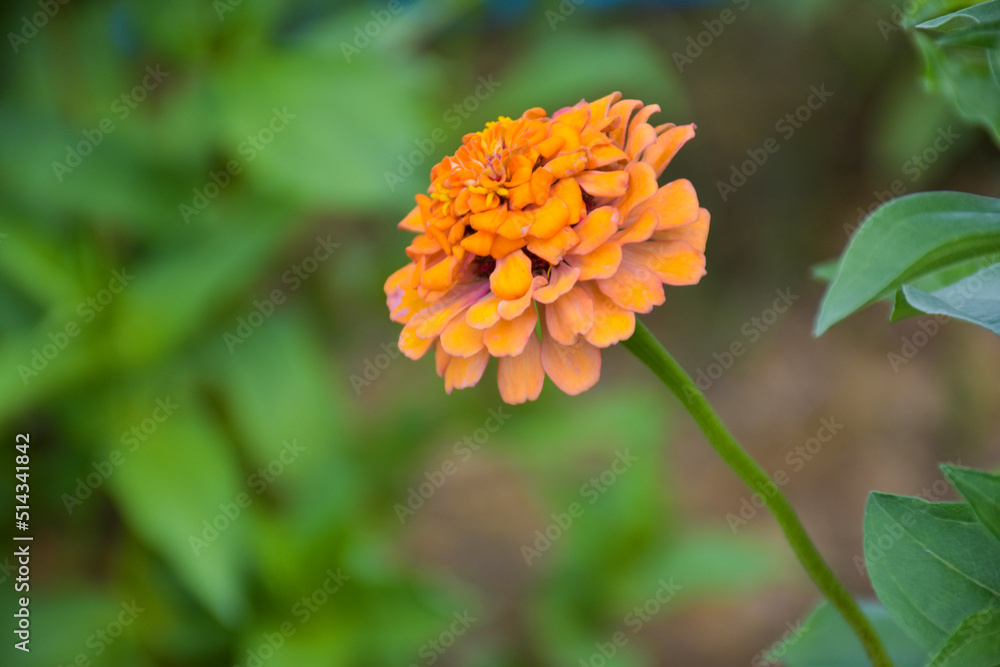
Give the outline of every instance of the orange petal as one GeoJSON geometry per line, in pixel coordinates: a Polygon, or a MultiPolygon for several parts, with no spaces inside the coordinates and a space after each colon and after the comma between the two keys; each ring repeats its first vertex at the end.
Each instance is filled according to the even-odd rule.
{"type": "Polygon", "coordinates": [[[705,251],[710,222],[710,214],[706,209],[700,208],[698,219],[694,222],[664,230],[655,232],[652,237],[654,241],[671,241],[675,240],[686,241],[703,254],[705,251]]]}
{"type": "Polygon", "coordinates": [[[609,137],[619,145],[625,145],[624,137],[628,123],[629,118],[636,109],[642,105],[641,101],[628,99],[615,103],[608,111],[608,116],[617,116],[621,119],[621,123],[616,129],[609,132],[609,137]]]}
{"type": "Polygon", "coordinates": [[[417,337],[415,333],[416,326],[412,320],[404,326],[399,338],[398,345],[401,352],[409,358],[415,360],[420,359],[435,342],[435,337],[425,339],[417,337]]]}
{"type": "Polygon", "coordinates": [[[469,218],[469,223],[472,228],[481,231],[496,232],[504,222],[507,216],[507,211],[506,206],[490,208],[481,212],[471,214],[469,218]]]}
{"type": "Polygon", "coordinates": [[[454,284],[455,274],[460,264],[460,260],[457,256],[453,255],[447,257],[424,271],[421,276],[421,284],[432,290],[445,290],[454,284]]]}
{"type": "Polygon", "coordinates": [[[544,165],[544,170],[551,173],[554,178],[558,179],[579,174],[585,168],[587,160],[587,151],[582,147],[572,152],[562,154],[552,159],[544,165]]]}
{"type": "Polygon", "coordinates": [[[423,218],[419,206],[415,206],[398,224],[398,229],[420,233],[424,232],[424,225],[423,218]]]}
{"type": "Polygon", "coordinates": [[[530,191],[533,203],[540,206],[548,199],[552,184],[555,180],[554,174],[546,169],[538,169],[532,173],[530,181],[530,191]]]}
{"type": "Polygon", "coordinates": [[[572,345],[578,340],[580,335],[589,332],[594,323],[594,306],[593,301],[587,292],[577,285],[564,295],[545,308],[546,325],[550,334],[555,341],[564,345],[572,345]]]}
{"type": "Polygon", "coordinates": [[[479,352],[484,347],[483,336],[483,331],[470,327],[467,323],[465,317],[454,317],[440,335],[440,342],[445,352],[453,356],[467,358],[479,352]]]}
{"type": "Polygon", "coordinates": [[[621,99],[622,95],[620,92],[614,92],[606,96],[595,101],[590,104],[591,110],[591,117],[594,119],[600,119],[607,115],[609,107],[617,102],[621,99]]]}
{"type": "Polygon", "coordinates": [[[503,223],[498,227],[497,232],[499,235],[510,240],[518,240],[522,238],[532,226],[535,212],[526,212],[518,210],[513,210],[508,213],[503,223]]]}
{"type": "Polygon", "coordinates": [[[595,169],[615,164],[628,162],[628,155],[613,143],[608,142],[596,144],[590,148],[587,169],[595,169]]]}
{"type": "Polygon", "coordinates": [[[512,356],[520,354],[524,349],[529,339],[535,332],[535,326],[538,320],[536,308],[527,308],[521,315],[511,320],[502,319],[483,333],[482,339],[490,354],[495,357],[512,356]]]}
{"type": "Polygon", "coordinates": [[[440,377],[444,377],[447,367],[450,362],[452,357],[445,352],[439,338],[435,348],[435,363],[437,375],[440,377]]]}
{"type": "Polygon", "coordinates": [[[514,240],[498,235],[495,238],[489,252],[494,258],[499,259],[511,253],[512,252],[525,246],[526,242],[522,237],[514,240]]]}
{"type": "Polygon", "coordinates": [[[658,104],[651,104],[645,106],[635,113],[628,126],[628,131],[629,137],[633,133],[640,124],[645,123],[653,113],[658,113],[661,109],[658,104]]]}
{"type": "Polygon", "coordinates": [[[565,263],[561,263],[552,269],[547,285],[535,290],[533,294],[534,300],[540,303],[547,304],[551,303],[567,292],[575,285],[580,274],[580,270],[565,263]]]}
{"type": "Polygon", "coordinates": [[[658,223],[658,217],[653,209],[646,209],[644,213],[629,227],[616,234],[614,238],[614,242],[620,245],[640,243],[649,239],[655,231],[658,223]]]}
{"type": "Polygon", "coordinates": [[[657,191],[658,185],[654,171],[650,166],[642,162],[637,162],[628,165],[625,171],[629,174],[628,188],[624,196],[615,204],[620,213],[625,216],[636,206],[652,197],[657,191]]]}
{"type": "Polygon", "coordinates": [[[657,230],[667,229],[696,221],[699,216],[699,208],[697,195],[692,184],[686,179],[680,179],[665,185],[649,198],[631,210],[626,219],[626,224],[632,224],[642,213],[651,208],[656,211],[658,218],[657,230]]]}
{"type": "Polygon", "coordinates": [[[628,174],[624,171],[586,171],[575,176],[582,190],[595,197],[618,197],[624,195],[627,190],[629,182],[628,174]]]}
{"type": "Polygon", "coordinates": [[[662,282],[654,272],[644,267],[626,263],[623,261],[617,272],[609,278],[598,280],[597,284],[601,291],[619,306],[635,312],[649,313],[655,305],[660,305],[665,301],[665,297],[662,282]]]}
{"type": "Polygon", "coordinates": [[[578,223],[581,219],[585,211],[585,206],[582,197],[582,193],[579,185],[574,178],[565,178],[558,181],[551,189],[551,196],[558,199],[565,204],[568,210],[568,219],[570,225],[578,223]]]}
{"type": "Polygon", "coordinates": [[[453,317],[464,311],[488,292],[488,288],[484,280],[477,282],[459,286],[451,290],[447,296],[429,306],[416,315],[407,326],[414,325],[416,335],[425,339],[438,337],[453,317]]]}
{"type": "Polygon", "coordinates": [[[529,235],[527,241],[527,249],[539,257],[554,265],[560,263],[567,252],[579,242],[579,236],[570,227],[565,227],[549,239],[540,239],[529,235]]]}
{"type": "Polygon", "coordinates": [[[627,339],[633,335],[635,328],[635,313],[619,306],[610,299],[593,283],[586,283],[582,286],[587,290],[593,301],[594,313],[593,326],[586,335],[586,340],[597,347],[603,348],[627,339]]]}
{"type": "Polygon", "coordinates": [[[570,395],[577,395],[594,386],[600,377],[601,363],[600,349],[582,340],[571,346],[562,345],[555,341],[543,325],[541,359],[542,365],[546,373],[561,390],[570,395]]]}
{"type": "Polygon", "coordinates": [[[537,399],[543,386],[545,374],[541,361],[541,344],[537,336],[531,335],[528,339],[523,351],[518,355],[499,358],[497,370],[498,387],[502,398],[507,404],[518,404],[537,399]]]}
{"type": "Polygon", "coordinates": [[[444,377],[446,393],[451,394],[454,389],[463,389],[473,386],[478,383],[484,372],[490,357],[485,348],[478,353],[468,358],[453,357],[448,364],[444,377]]]}
{"type": "Polygon", "coordinates": [[[428,234],[420,234],[414,238],[406,249],[406,253],[411,259],[415,259],[420,255],[430,255],[442,250],[441,244],[434,238],[428,234]]]}
{"type": "Polygon", "coordinates": [[[656,275],[657,279],[667,284],[676,286],[696,284],[705,274],[705,255],[686,242],[678,240],[674,241],[640,243],[627,246],[623,249],[623,266],[629,264],[643,267],[656,275]]]}
{"type": "Polygon", "coordinates": [[[533,277],[531,287],[521,298],[514,300],[501,300],[498,304],[496,310],[502,320],[511,320],[521,315],[533,301],[533,293],[535,289],[542,287],[547,284],[547,279],[542,275],[533,277]]]}
{"type": "Polygon", "coordinates": [[[532,212],[534,220],[528,232],[533,236],[544,239],[550,238],[566,227],[569,222],[569,210],[565,203],[556,197],[550,199],[540,208],[532,212]]]}
{"type": "Polygon", "coordinates": [[[584,220],[574,227],[580,239],[579,244],[572,249],[574,254],[585,255],[595,250],[613,236],[618,230],[620,215],[616,207],[602,206],[591,211],[584,220]]]}
{"type": "Polygon", "coordinates": [[[696,126],[692,124],[672,128],[663,133],[652,146],[648,147],[643,154],[642,161],[650,164],[658,177],[683,145],[694,137],[696,126]]]}
{"type": "Polygon", "coordinates": [[[483,256],[489,255],[495,238],[497,238],[495,233],[484,231],[477,231],[461,240],[460,245],[472,254],[483,256]]]}
{"type": "Polygon", "coordinates": [[[518,299],[528,291],[532,283],[531,262],[522,250],[518,250],[497,260],[496,266],[490,277],[490,285],[492,292],[502,299],[507,300],[518,299]]]}
{"type": "Polygon", "coordinates": [[[630,128],[626,145],[625,150],[630,160],[636,159],[640,153],[644,151],[657,140],[656,132],[653,127],[646,123],[642,123],[630,128]]]}
{"type": "Polygon", "coordinates": [[[497,308],[500,302],[500,298],[491,292],[482,298],[468,309],[466,313],[466,321],[472,328],[479,329],[484,329],[496,323],[500,318],[497,308]]]}
{"type": "Polygon", "coordinates": [[[621,262],[622,255],[621,248],[618,244],[610,242],[585,255],[569,254],[564,260],[581,271],[578,280],[583,281],[610,277],[618,268],[621,262]]]}

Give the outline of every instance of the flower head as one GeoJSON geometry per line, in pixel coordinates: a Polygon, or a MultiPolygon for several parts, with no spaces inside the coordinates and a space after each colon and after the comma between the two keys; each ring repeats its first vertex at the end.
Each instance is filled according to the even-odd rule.
{"type": "Polygon", "coordinates": [[[518,119],[502,118],[463,138],[462,147],[432,168],[428,195],[417,194],[415,207],[398,226],[417,235],[406,251],[411,262],[387,278],[385,290],[392,320],[405,324],[398,343],[403,354],[417,360],[434,347],[438,374],[444,377],[446,392],[477,384],[491,357],[498,357],[498,385],[502,398],[510,404],[538,398],[546,374],[563,391],[574,396],[592,387],[600,377],[601,349],[632,336],[636,313],[645,313],[666,300],[663,285],[691,285],[703,277],[709,213],[700,207],[692,184],[684,178],[658,187],[658,177],[682,145],[694,136],[695,125],[648,124],[649,117],[660,109],[614,93],[594,102],[583,101],[547,116],[542,108],[529,109],[518,119]]]}

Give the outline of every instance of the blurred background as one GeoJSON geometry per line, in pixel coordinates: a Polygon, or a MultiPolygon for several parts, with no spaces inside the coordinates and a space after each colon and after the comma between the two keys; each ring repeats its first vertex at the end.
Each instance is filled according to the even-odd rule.
{"type": "Polygon", "coordinates": [[[30,529],[3,533],[31,536],[31,654],[13,650],[15,542],[0,551],[6,665],[255,666],[759,665],[773,641],[796,636],[798,620],[818,601],[771,521],[716,457],[666,391],[620,346],[605,352],[602,381],[582,397],[566,398],[551,383],[530,406],[502,406],[492,365],[478,387],[447,396],[429,358],[414,363],[398,355],[381,285],[404,262],[408,235],[395,227],[427,185],[430,167],[488,120],[539,105],[550,111],[616,90],[664,108],[654,121],[698,124],[698,135],[671,164],[664,179],[690,178],[712,216],[707,275],[697,287],[671,290],[667,304],[643,319],[697,379],[733,431],[783,487],[834,568],[860,597],[872,595],[861,562],[863,504],[870,489],[948,499],[937,462],[989,467],[1000,463],[996,337],[970,324],[916,319],[891,325],[881,304],[813,339],[810,330],[821,288],[810,267],[838,254],[867,209],[905,192],[944,188],[1000,196],[1000,163],[987,134],[964,123],[921,86],[919,58],[899,26],[901,3],[821,0],[670,2],[597,0],[408,2],[33,0],[5,2],[0,14],[5,40],[0,77],[0,420],[9,446],[0,461],[3,508],[14,505],[14,434],[30,433],[30,529]]]}

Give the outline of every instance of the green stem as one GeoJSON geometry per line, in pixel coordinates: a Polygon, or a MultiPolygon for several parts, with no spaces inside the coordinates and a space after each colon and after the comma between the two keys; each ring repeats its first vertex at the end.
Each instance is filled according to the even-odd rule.
{"type": "Polygon", "coordinates": [[[872,625],[820,555],[788,500],[729,432],[696,384],[641,322],[637,321],[634,335],[622,344],[652,370],[682,403],[697,423],[715,450],[748,487],[764,499],[784,533],[793,551],[806,571],[829,601],[840,613],[860,640],[875,667],[892,667],[892,663],[872,625]]]}

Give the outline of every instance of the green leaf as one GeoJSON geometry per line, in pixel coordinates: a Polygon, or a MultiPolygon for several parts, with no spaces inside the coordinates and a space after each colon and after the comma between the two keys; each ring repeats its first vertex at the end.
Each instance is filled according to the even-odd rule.
{"type": "MultiPolygon", "coordinates": [[[[855,667],[868,663],[863,647],[837,610],[825,602],[820,604],[804,623],[788,625],[781,642],[772,648],[765,656],[766,664],[779,661],[787,667],[855,667]]],[[[868,617],[885,646],[896,667],[924,667],[928,658],[928,653],[899,627],[883,606],[873,601],[861,601],[860,605],[864,614],[868,617]]]]}
{"type": "Polygon", "coordinates": [[[967,617],[930,663],[931,667],[979,667],[1000,665],[1000,615],[998,606],[991,606],[967,617]]]}
{"type": "Polygon", "coordinates": [[[924,30],[933,30],[945,33],[953,33],[987,25],[1000,26],[1000,0],[990,0],[918,24],[916,28],[924,30]]]}
{"type": "Polygon", "coordinates": [[[898,624],[929,651],[938,650],[969,615],[1000,601],[1000,570],[995,566],[1000,560],[1000,543],[985,529],[969,506],[963,503],[930,503],[918,498],[874,493],[869,497],[865,518],[865,553],[868,570],[877,595],[898,624]]]}
{"type": "MultiPolygon", "coordinates": [[[[904,285],[901,291],[897,293],[896,306],[903,312],[900,301],[904,301],[913,310],[924,313],[945,315],[977,324],[1000,335],[1000,268],[999,264],[983,270],[954,284],[929,293],[909,285],[904,285]]],[[[898,319],[894,309],[893,320],[898,319]]]]}
{"type": "Polygon", "coordinates": [[[1000,476],[995,474],[977,470],[949,465],[944,465],[942,469],[949,480],[968,502],[978,518],[995,537],[1000,541],[1000,476]]]}
{"type": "Polygon", "coordinates": [[[824,296],[813,331],[819,335],[844,318],[876,300],[889,295],[903,284],[942,267],[965,260],[988,255],[1000,249],[1000,200],[958,192],[929,192],[904,196],[889,202],[875,211],[852,238],[840,261],[839,271],[824,296]]]}

